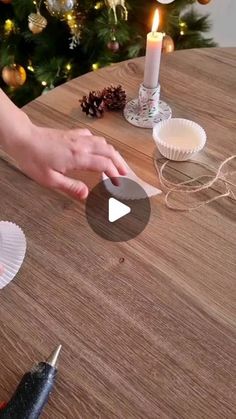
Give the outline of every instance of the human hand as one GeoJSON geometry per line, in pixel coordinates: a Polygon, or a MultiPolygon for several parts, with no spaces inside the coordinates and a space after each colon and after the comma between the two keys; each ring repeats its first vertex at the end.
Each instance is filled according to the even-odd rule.
{"type": "Polygon", "coordinates": [[[88,170],[100,172],[105,172],[108,177],[112,178],[116,178],[122,175],[126,175],[127,170],[118,152],[111,146],[107,144],[104,138],[93,136],[90,131],[85,129],[62,130],[38,127],[32,123],[25,113],[14,105],[0,88],[0,145],[6,153],[15,160],[22,171],[40,184],[48,187],[58,189],[78,199],[85,199],[88,194],[88,188],[86,184],[80,181],[65,176],[69,171],[76,170],[88,170]]]}
{"type": "Polygon", "coordinates": [[[28,131],[24,128],[25,136],[19,140],[16,140],[9,144],[9,153],[17,162],[22,171],[40,184],[47,187],[60,190],[77,199],[85,199],[88,194],[88,188],[86,184],[81,181],[67,177],[66,173],[73,170],[87,170],[99,172],[105,172],[108,177],[112,178],[116,178],[127,173],[127,170],[118,152],[101,137],[93,136],[89,130],[85,129],[62,130],[38,127],[28,121],[29,125],[28,131]]]}

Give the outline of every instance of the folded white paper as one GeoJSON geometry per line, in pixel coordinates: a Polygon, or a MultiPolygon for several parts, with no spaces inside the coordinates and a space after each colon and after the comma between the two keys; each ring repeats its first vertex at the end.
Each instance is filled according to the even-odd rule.
{"type": "Polygon", "coordinates": [[[9,222],[0,221],[0,266],[4,269],[0,270],[0,289],[4,288],[8,284],[11,282],[18,272],[23,262],[25,256],[26,250],[26,239],[24,234],[20,227],[13,223],[9,222]]]}
{"type": "Polygon", "coordinates": [[[107,176],[103,173],[102,177],[105,186],[109,193],[114,196],[120,199],[128,200],[132,200],[141,199],[154,196],[162,193],[162,191],[155,187],[147,183],[137,176],[134,172],[128,165],[122,157],[122,159],[127,168],[127,175],[119,177],[119,181],[120,185],[116,187],[107,176]],[[130,179],[132,181],[137,183],[141,188],[136,188],[132,187],[132,182],[122,182],[122,178],[126,179],[130,179]],[[142,193],[142,188],[146,193],[142,193]]]}

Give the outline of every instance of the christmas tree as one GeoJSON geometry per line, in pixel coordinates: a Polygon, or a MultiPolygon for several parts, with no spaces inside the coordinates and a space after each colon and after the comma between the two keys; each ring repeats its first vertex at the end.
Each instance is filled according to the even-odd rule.
{"type": "Polygon", "coordinates": [[[161,15],[161,23],[160,28],[166,35],[164,42],[164,51],[169,52],[178,49],[216,46],[213,40],[205,37],[204,33],[210,29],[208,16],[200,16],[193,7],[189,7],[198,1],[205,4],[211,0],[175,0],[168,5],[164,5],[155,0],[44,0],[0,0],[0,63],[1,69],[0,86],[12,99],[15,103],[21,106],[48,90],[72,78],[106,65],[139,56],[144,55],[145,51],[146,34],[150,31],[152,16],[157,5],[161,15]]]}

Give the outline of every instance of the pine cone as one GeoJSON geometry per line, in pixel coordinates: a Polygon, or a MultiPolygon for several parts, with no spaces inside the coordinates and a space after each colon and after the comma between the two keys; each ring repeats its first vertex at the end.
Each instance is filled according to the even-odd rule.
{"type": "Polygon", "coordinates": [[[105,105],[102,93],[100,92],[91,91],[88,96],[83,96],[82,100],[80,100],[82,111],[85,112],[87,116],[100,118],[103,116],[105,105]]]}
{"type": "Polygon", "coordinates": [[[108,109],[114,111],[120,110],[124,109],[124,108],[126,104],[126,93],[123,89],[121,85],[120,85],[116,87],[112,86],[109,87],[104,89],[102,93],[105,104],[107,108],[108,109]]]}

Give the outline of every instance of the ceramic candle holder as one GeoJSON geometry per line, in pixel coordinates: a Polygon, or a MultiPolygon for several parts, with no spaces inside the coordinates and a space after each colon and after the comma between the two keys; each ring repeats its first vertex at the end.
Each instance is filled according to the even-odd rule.
{"type": "Polygon", "coordinates": [[[170,119],[172,115],[171,109],[168,104],[160,100],[160,91],[161,89],[160,84],[154,89],[150,88],[146,88],[142,83],[139,90],[139,98],[132,100],[128,102],[124,110],[124,116],[127,121],[133,125],[143,128],[152,128],[158,123],[163,120],[170,119]]]}

